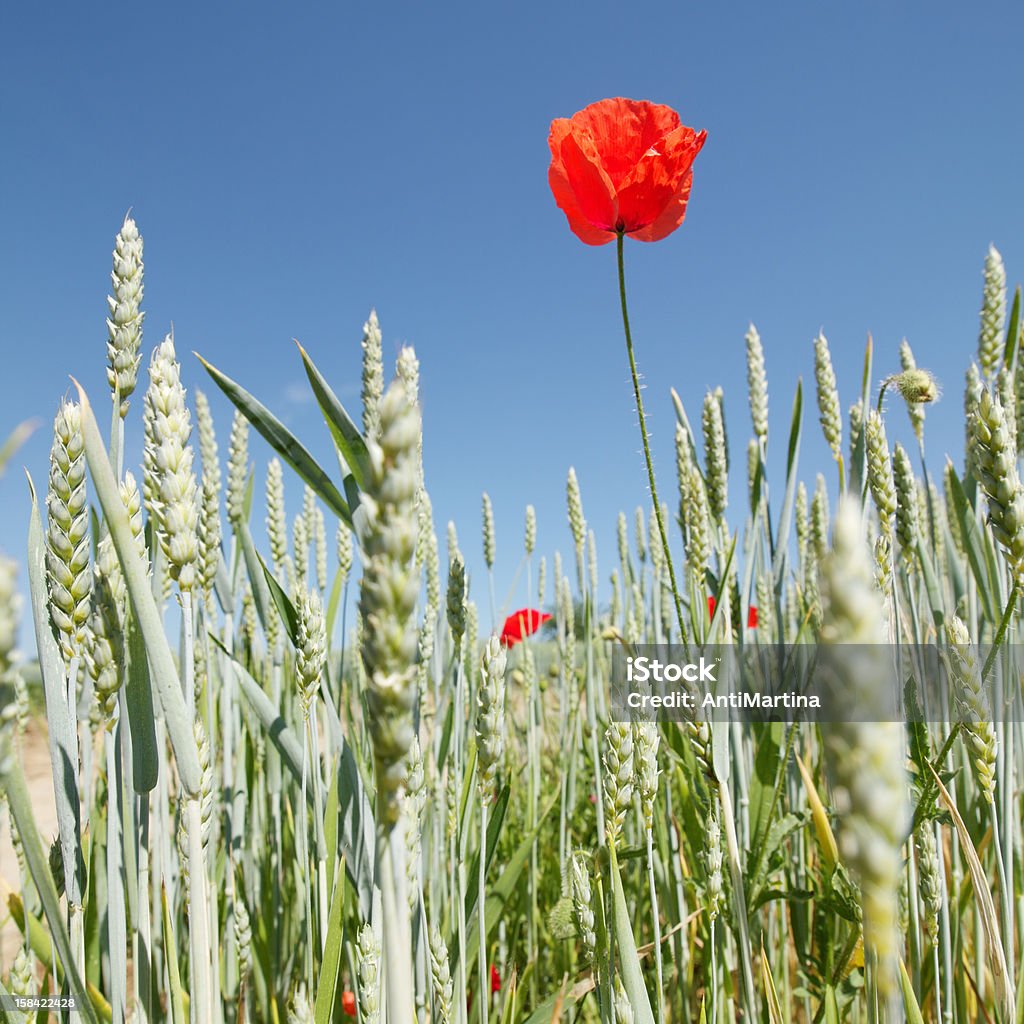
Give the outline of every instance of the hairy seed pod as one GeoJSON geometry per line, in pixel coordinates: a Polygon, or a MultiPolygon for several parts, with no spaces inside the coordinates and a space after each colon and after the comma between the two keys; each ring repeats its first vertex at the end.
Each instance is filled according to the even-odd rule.
{"type": "Polygon", "coordinates": [[[304,984],[300,984],[293,996],[287,1011],[287,1024],[313,1024],[315,1018],[313,1004],[307,992],[304,984]]]}
{"type": "Polygon", "coordinates": [[[1016,452],[1018,448],[1016,394],[1012,372],[1004,366],[999,369],[996,377],[995,392],[1004,411],[1004,417],[1011,444],[1016,452]]]}
{"type": "Polygon", "coordinates": [[[581,941],[586,962],[593,962],[596,952],[595,916],[592,905],[592,893],[590,881],[590,873],[585,855],[580,851],[574,851],[570,861],[570,889],[573,908],[573,915],[577,932],[581,941]]]}
{"type": "Polygon", "coordinates": [[[435,927],[431,929],[429,948],[431,975],[433,990],[438,1013],[438,1024],[453,1024],[453,983],[450,971],[448,951],[439,929],[435,927]]]}
{"type": "Polygon", "coordinates": [[[410,404],[404,386],[397,380],[388,387],[378,406],[379,431],[367,441],[369,460],[362,501],[365,514],[361,539],[363,566],[359,605],[365,626],[361,650],[368,686],[366,697],[369,729],[373,747],[379,808],[378,823],[389,831],[397,822],[400,814],[399,794],[404,782],[406,757],[413,739],[413,707],[416,697],[417,626],[414,613],[421,583],[413,565],[417,533],[415,498],[417,487],[417,455],[421,429],[418,409],[410,404]]]}
{"type": "Polygon", "coordinates": [[[363,353],[362,368],[362,388],[361,393],[363,408],[363,432],[367,440],[375,439],[379,426],[378,406],[383,393],[383,370],[382,337],[375,309],[370,311],[368,321],[364,324],[361,345],[363,353]]]}
{"type": "Polygon", "coordinates": [[[400,350],[395,365],[396,375],[405,387],[410,404],[414,405],[418,404],[420,365],[413,346],[403,345],[400,350]]]}
{"type": "Polygon", "coordinates": [[[197,427],[202,465],[200,489],[201,493],[198,530],[200,578],[203,591],[210,599],[214,587],[219,561],[221,537],[220,503],[221,477],[217,446],[212,417],[206,396],[198,389],[195,396],[197,427]]]}
{"type": "Polygon", "coordinates": [[[704,589],[705,579],[711,555],[711,530],[710,513],[703,479],[698,470],[694,467],[689,487],[691,495],[691,502],[684,511],[689,542],[687,549],[687,565],[693,586],[702,593],[704,589]]]}
{"type": "Polygon", "coordinates": [[[479,617],[477,604],[469,599],[466,603],[466,631],[463,646],[464,669],[467,681],[471,687],[477,678],[479,640],[479,617]]]}
{"type": "Polygon", "coordinates": [[[299,514],[293,519],[292,536],[293,560],[298,584],[300,588],[305,588],[309,579],[309,548],[310,540],[307,522],[303,514],[299,514]]]}
{"type": "Polygon", "coordinates": [[[964,398],[964,410],[966,426],[965,451],[966,459],[966,465],[969,469],[972,465],[974,436],[972,428],[972,424],[980,402],[983,390],[980,374],[977,365],[972,363],[966,373],[966,378],[964,398]]]}
{"type": "Polygon", "coordinates": [[[624,576],[628,576],[629,557],[628,536],[628,527],[627,518],[624,512],[619,511],[617,521],[617,541],[618,555],[624,576]]]}
{"type": "Polygon", "coordinates": [[[339,522],[336,539],[336,553],[343,586],[351,572],[353,564],[353,543],[351,529],[343,522],[339,522]]]}
{"type": "Polygon", "coordinates": [[[281,462],[275,457],[268,463],[266,485],[266,526],[274,572],[281,579],[284,575],[284,564],[288,554],[288,535],[285,505],[283,471],[281,462]]]}
{"type": "Polygon", "coordinates": [[[720,914],[725,904],[723,868],[723,853],[721,841],[721,829],[718,803],[713,801],[708,811],[706,819],[706,845],[704,851],[705,881],[705,891],[709,920],[714,921],[720,914]]]}
{"type": "Polygon", "coordinates": [[[359,997],[360,1019],[365,1024],[380,1024],[380,960],[381,950],[380,943],[370,924],[364,924],[357,935],[357,960],[359,980],[359,997]]]}
{"type": "Polygon", "coordinates": [[[841,458],[842,442],[842,423],[837,385],[828,344],[824,334],[819,332],[814,342],[815,356],[815,376],[819,417],[825,439],[831,450],[833,458],[837,461],[841,458]]]}
{"type": "Polygon", "coordinates": [[[962,731],[976,782],[985,800],[991,805],[994,801],[996,760],[998,746],[988,697],[985,691],[978,655],[966,626],[960,618],[954,615],[946,619],[947,652],[946,657],[951,677],[955,710],[962,726],[962,731]]]}
{"type": "Polygon", "coordinates": [[[721,400],[712,392],[708,392],[704,397],[702,423],[705,451],[706,481],[707,498],[712,522],[717,524],[724,514],[728,501],[728,460],[721,400]]]}
{"type": "Polygon", "coordinates": [[[753,430],[756,438],[762,445],[767,443],[768,427],[768,395],[763,348],[760,337],[755,326],[751,323],[745,336],[747,360],[747,376],[749,401],[753,430]]]}
{"type": "Polygon", "coordinates": [[[808,555],[810,538],[809,523],[809,505],[807,489],[803,481],[798,481],[794,509],[794,517],[797,546],[798,564],[802,567],[806,565],[808,555]]]}
{"type": "Polygon", "coordinates": [[[172,334],[168,334],[153,354],[150,366],[150,383],[145,396],[147,432],[146,445],[147,458],[152,468],[155,491],[152,509],[161,546],[171,577],[183,592],[191,591],[198,581],[198,559],[199,555],[197,489],[193,465],[193,452],[190,444],[191,420],[185,399],[185,390],[180,381],[180,367],[176,358],[172,334]]]}
{"type": "Polygon", "coordinates": [[[65,660],[69,662],[80,653],[86,634],[86,625],[89,614],[92,577],[90,570],[89,516],[86,492],[86,468],[80,409],[77,404],[62,402],[55,419],[47,498],[46,571],[50,613],[65,660]]]}
{"type": "Polygon", "coordinates": [[[626,813],[632,801],[634,770],[633,737],[631,725],[627,722],[610,722],[606,731],[604,756],[604,784],[606,804],[606,832],[609,843],[616,844],[621,833],[626,813]]]}
{"type": "Polygon", "coordinates": [[[635,542],[638,559],[642,565],[646,560],[647,550],[647,542],[645,524],[645,516],[642,508],[638,506],[635,510],[634,517],[634,522],[635,542]]]}
{"type": "MultiPolygon", "coordinates": [[[[905,392],[904,388],[900,388],[907,406],[908,414],[915,436],[920,444],[922,440],[925,417],[924,402],[915,400],[905,392]]],[[[900,344],[899,351],[900,360],[903,372],[902,376],[917,370],[916,361],[911,348],[907,340],[903,339],[900,344]]],[[[926,378],[933,381],[929,373],[926,378]]]]}
{"type": "Polygon", "coordinates": [[[317,579],[317,585],[323,594],[327,588],[327,550],[326,527],[323,510],[318,506],[314,507],[313,527],[314,550],[317,579]]]}
{"type": "Polygon", "coordinates": [[[896,496],[891,459],[883,420],[876,410],[870,410],[867,421],[865,435],[869,487],[878,513],[882,531],[887,534],[891,531],[892,525],[891,520],[896,511],[896,496]]]}
{"type": "Polygon", "coordinates": [[[893,463],[894,478],[897,500],[896,523],[896,534],[905,564],[909,570],[915,559],[917,543],[920,537],[920,525],[917,486],[909,456],[901,444],[897,443],[894,450],[893,463]]]}
{"type": "Polygon", "coordinates": [[[888,681],[890,675],[882,599],[874,584],[859,502],[847,495],[841,502],[835,520],[832,549],[822,564],[823,621],[820,633],[823,681],[835,710],[823,732],[833,783],[833,803],[838,816],[838,844],[844,861],[861,885],[865,944],[875,957],[877,986],[883,1001],[896,997],[898,973],[898,890],[902,864],[901,849],[909,816],[907,781],[903,766],[903,725],[897,720],[888,681]]]}
{"type": "Polygon", "coordinates": [[[650,832],[653,828],[654,803],[657,793],[659,772],[658,765],[658,752],[660,737],[657,725],[653,722],[639,721],[633,723],[636,778],[636,783],[639,794],[646,828],[650,832]]]}
{"type": "Polygon", "coordinates": [[[632,1005],[623,985],[620,975],[616,973],[614,977],[614,996],[613,1003],[615,1024],[634,1024],[634,1013],[632,1005]]]}
{"type": "Polygon", "coordinates": [[[586,521],[584,517],[580,490],[575,469],[570,467],[567,480],[567,496],[568,518],[575,548],[577,553],[577,558],[581,558],[586,536],[586,521]]]}
{"type": "Polygon", "coordinates": [[[862,479],[864,450],[863,445],[864,417],[864,405],[862,399],[858,399],[848,410],[849,438],[849,463],[851,472],[857,480],[862,479]],[[860,459],[858,463],[858,448],[860,452],[860,459]]]}
{"type": "Polygon", "coordinates": [[[245,517],[245,503],[249,472],[249,453],[248,449],[249,431],[249,422],[242,413],[236,410],[233,418],[229,441],[228,470],[226,493],[226,500],[228,519],[236,527],[242,523],[245,517]]]}
{"type": "Polygon", "coordinates": [[[492,635],[485,645],[481,661],[482,675],[478,693],[477,738],[478,781],[481,794],[484,798],[491,792],[504,751],[504,719],[506,652],[497,635],[492,635]]]}
{"type": "Polygon", "coordinates": [[[111,280],[113,294],[107,297],[108,315],[106,320],[107,332],[108,383],[119,404],[120,417],[124,418],[128,410],[128,399],[135,390],[141,358],[142,325],[145,314],[140,309],[143,296],[143,240],[133,219],[126,215],[115,242],[111,280]]]}
{"type": "Polygon", "coordinates": [[[88,639],[84,651],[87,668],[94,684],[102,715],[110,726],[118,692],[124,681],[125,652],[124,647],[124,620],[126,600],[126,591],[119,563],[109,535],[100,540],[93,569],[93,582],[88,639]]]}
{"type": "Polygon", "coordinates": [[[811,504],[809,538],[816,558],[820,560],[825,556],[828,546],[828,538],[830,523],[830,515],[827,488],[824,476],[819,473],[816,477],[815,490],[811,504]]]}
{"type": "Polygon", "coordinates": [[[986,378],[991,379],[995,373],[1002,353],[1003,336],[1005,328],[1006,302],[1006,275],[1002,257],[996,248],[990,244],[984,264],[984,281],[978,345],[978,361],[986,378]]]}
{"type": "Polygon", "coordinates": [[[943,888],[935,832],[935,825],[929,821],[923,821],[914,834],[914,843],[916,851],[920,894],[924,912],[923,921],[926,932],[934,941],[938,935],[939,916],[943,901],[943,888]]]}
{"type": "Polygon", "coordinates": [[[296,679],[299,690],[301,706],[304,718],[309,718],[319,687],[320,677],[326,663],[327,649],[326,627],[319,592],[315,589],[300,594],[297,604],[296,679]]]}
{"type": "Polygon", "coordinates": [[[244,982],[252,970],[252,941],[251,920],[240,885],[236,884],[234,898],[232,903],[233,919],[233,925],[239,977],[240,982],[244,982]]]}
{"type": "Polygon", "coordinates": [[[449,567],[446,602],[447,620],[456,648],[460,646],[466,631],[466,583],[465,570],[461,557],[457,554],[449,567]]]}
{"type": "Polygon", "coordinates": [[[496,555],[496,542],[492,502],[488,494],[484,492],[482,498],[482,528],[484,559],[488,569],[493,569],[496,555]]]}
{"type": "Polygon", "coordinates": [[[976,410],[971,420],[972,440],[972,470],[988,500],[989,522],[996,539],[1002,548],[1013,573],[1019,577],[1024,566],[1024,492],[1017,472],[1016,455],[1005,414],[998,400],[986,389],[982,393],[976,410]]]}

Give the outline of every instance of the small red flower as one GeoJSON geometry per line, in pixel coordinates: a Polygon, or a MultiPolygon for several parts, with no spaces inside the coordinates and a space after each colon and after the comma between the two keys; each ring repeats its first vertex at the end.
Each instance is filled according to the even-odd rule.
{"type": "Polygon", "coordinates": [[[593,103],[571,117],[553,120],[548,138],[552,156],[548,180],[558,206],[565,213],[572,231],[586,244],[601,245],[613,240],[620,231],[641,241],[659,241],[680,226],[684,218],[692,181],[692,164],[706,140],[706,133],[683,125],[677,112],[668,106],[618,97],[593,103]]]}
{"type": "MultiPolygon", "coordinates": [[[[752,605],[748,607],[747,626],[750,630],[758,628],[758,607],[752,605]]],[[[707,596],[707,602],[709,618],[713,618],[716,606],[716,599],[712,596],[707,596]]]]}
{"type": "Polygon", "coordinates": [[[523,608],[513,612],[505,621],[500,636],[501,643],[506,647],[510,647],[536,632],[542,624],[551,619],[551,615],[534,609],[523,608]]]}
{"type": "Polygon", "coordinates": [[[356,1006],[356,998],[353,990],[343,990],[341,1003],[343,1012],[346,1016],[355,1017],[357,1013],[356,1006]]]}
{"type": "Polygon", "coordinates": [[[501,979],[500,974],[496,966],[492,963],[490,970],[490,981],[491,993],[494,994],[500,992],[501,984],[501,979]]]}

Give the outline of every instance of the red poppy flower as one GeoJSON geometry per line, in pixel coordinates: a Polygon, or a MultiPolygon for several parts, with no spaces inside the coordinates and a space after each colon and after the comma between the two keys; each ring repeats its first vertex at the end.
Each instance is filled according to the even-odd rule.
{"type": "Polygon", "coordinates": [[[682,125],[678,113],[668,106],[619,97],[594,103],[570,117],[553,120],[548,138],[552,156],[548,180],[558,206],[566,215],[571,229],[585,244],[601,245],[613,240],[619,231],[641,241],[659,241],[680,226],[684,218],[692,181],[692,163],[705,142],[707,132],[682,125]]]}
{"type": "Polygon", "coordinates": [[[506,647],[510,647],[536,632],[542,624],[551,619],[551,615],[534,609],[523,608],[513,612],[505,621],[500,636],[501,643],[506,647]]]}
{"type": "MultiPolygon", "coordinates": [[[[752,605],[748,607],[747,626],[750,630],[758,628],[758,607],[752,605]]],[[[713,618],[716,606],[716,599],[712,596],[708,596],[707,601],[709,617],[713,618]]]]}
{"type": "Polygon", "coordinates": [[[492,994],[500,992],[501,984],[500,974],[496,966],[492,963],[490,970],[490,980],[491,992],[492,994]]]}
{"type": "Polygon", "coordinates": [[[357,1012],[356,1007],[356,999],[353,990],[344,990],[342,994],[342,999],[341,1003],[343,1012],[346,1016],[355,1017],[357,1012]]]}

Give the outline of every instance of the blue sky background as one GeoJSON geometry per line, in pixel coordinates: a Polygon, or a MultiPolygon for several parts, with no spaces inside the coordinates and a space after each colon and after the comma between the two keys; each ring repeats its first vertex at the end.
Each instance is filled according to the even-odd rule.
{"type": "MultiPolygon", "coordinates": [[[[876,378],[895,369],[901,336],[944,383],[948,397],[928,414],[931,459],[962,446],[961,376],[976,347],[982,261],[990,240],[1003,251],[1011,284],[1023,276],[1024,204],[1021,200],[1024,9],[1018,4],[485,4],[279,5],[79,5],[6,5],[0,17],[0,224],[0,435],[28,416],[49,421],[73,373],[99,404],[104,391],[104,315],[113,238],[129,205],[145,237],[145,359],[173,320],[187,384],[210,392],[225,449],[229,412],[188,352],[197,350],[260,396],[318,453],[329,456],[327,434],[306,395],[292,337],[300,339],[345,400],[357,407],[360,328],[371,306],[379,310],[389,361],[401,341],[414,344],[421,360],[427,478],[440,530],[451,517],[480,580],[480,493],[490,491],[497,516],[500,595],[515,574],[527,501],[538,507],[540,551],[571,550],[564,508],[565,471],[575,464],[606,575],[613,561],[615,513],[646,501],[646,488],[617,304],[613,246],[586,248],[570,233],[547,188],[549,121],[609,95],[647,98],[677,107],[686,123],[708,130],[684,227],[662,243],[627,245],[632,315],[664,498],[674,495],[671,385],[696,416],[706,388],[723,385],[734,452],[733,512],[742,503],[747,422],[743,335],[752,319],[765,342],[771,399],[771,459],[780,469],[795,378],[813,379],[811,338],[823,327],[832,345],[844,408],[853,400],[867,332],[876,338],[876,378]]],[[[26,490],[17,467],[0,482],[0,549],[20,553],[27,524],[26,490]]],[[[808,480],[828,463],[809,391],[802,460],[808,480]]],[[[30,441],[20,460],[44,481],[49,427],[30,441]]],[[[904,413],[892,402],[890,439],[907,435],[904,413]]],[[[137,443],[141,430],[137,400],[128,423],[137,443]]]]}

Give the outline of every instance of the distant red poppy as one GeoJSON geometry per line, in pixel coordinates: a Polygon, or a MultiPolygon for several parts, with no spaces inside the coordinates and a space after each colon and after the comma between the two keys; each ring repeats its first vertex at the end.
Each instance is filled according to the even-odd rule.
{"type": "Polygon", "coordinates": [[[355,1017],[357,1013],[356,1006],[356,998],[353,990],[344,990],[342,994],[342,999],[341,1003],[343,1012],[346,1016],[355,1017]]]}
{"type": "Polygon", "coordinates": [[[510,647],[536,632],[542,624],[551,619],[551,615],[534,609],[522,608],[512,613],[505,621],[500,636],[501,643],[506,647],[510,647]]]}
{"type": "MultiPolygon", "coordinates": [[[[758,628],[758,607],[752,605],[748,607],[747,626],[750,630],[758,628]]],[[[716,606],[716,599],[712,596],[707,596],[707,602],[709,618],[713,618],[716,606]]]]}
{"type": "Polygon", "coordinates": [[[496,966],[492,963],[490,970],[491,993],[494,994],[499,992],[501,987],[501,979],[500,974],[496,966]]]}
{"type": "Polygon", "coordinates": [[[677,112],[668,106],[618,97],[595,102],[570,117],[553,120],[548,138],[552,156],[548,180],[558,207],[565,213],[572,231],[586,244],[601,245],[613,240],[619,232],[642,241],[658,241],[674,231],[684,219],[692,181],[692,164],[706,140],[706,133],[683,125],[677,112]]]}

